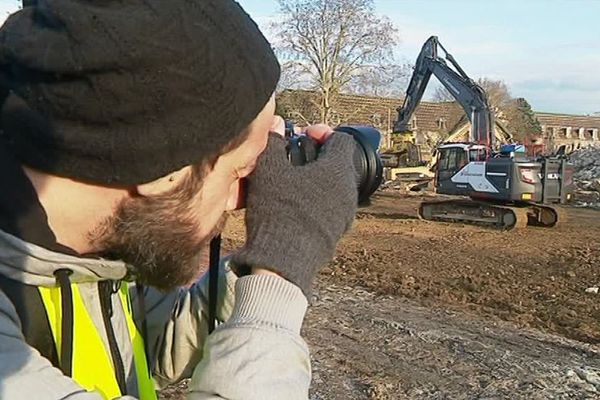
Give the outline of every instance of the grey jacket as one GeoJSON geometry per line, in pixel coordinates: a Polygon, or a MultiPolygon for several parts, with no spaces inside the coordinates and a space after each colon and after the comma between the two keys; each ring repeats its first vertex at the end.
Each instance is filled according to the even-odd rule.
{"type": "MultiPolygon", "coordinates": [[[[217,316],[223,323],[208,337],[207,332],[207,281],[206,276],[190,288],[167,294],[148,289],[145,294],[147,314],[149,362],[158,388],[191,376],[189,399],[307,399],[310,380],[309,350],[299,334],[307,303],[299,288],[280,278],[268,276],[249,276],[238,279],[223,262],[221,275],[217,316]]],[[[61,268],[72,269],[71,281],[78,284],[83,301],[107,348],[108,344],[98,300],[98,280],[122,280],[127,270],[123,262],[80,258],[53,252],[0,231],[0,274],[27,284],[38,286],[57,286],[52,272],[61,268]]],[[[26,343],[21,332],[20,321],[11,301],[0,290],[0,400],[42,399],[101,399],[99,394],[85,391],[26,343]]],[[[113,295],[113,315],[111,320],[125,369],[128,393],[137,394],[132,352],[122,309],[113,295]]],[[[131,399],[136,397],[126,396],[121,399],[131,399]]]]}

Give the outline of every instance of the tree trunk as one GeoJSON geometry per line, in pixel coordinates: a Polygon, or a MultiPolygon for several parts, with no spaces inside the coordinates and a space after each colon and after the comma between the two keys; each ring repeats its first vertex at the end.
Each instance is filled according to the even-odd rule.
{"type": "Polygon", "coordinates": [[[321,92],[322,99],[321,100],[321,122],[325,124],[328,124],[329,122],[331,106],[330,101],[331,91],[328,89],[323,89],[321,92]]]}

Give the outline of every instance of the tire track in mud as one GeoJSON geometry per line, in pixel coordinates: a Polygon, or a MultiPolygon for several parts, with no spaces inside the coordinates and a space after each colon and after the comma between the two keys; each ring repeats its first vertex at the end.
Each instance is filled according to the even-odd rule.
{"type": "Polygon", "coordinates": [[[334,285],[321,286],[316,301],[311,308],[304,329],[313,357],[313,383],[310,400],[325,399],[549,399],[591,399],[600,397],[600,347],[536,331],[519,328],[508,322],[487,320],[471,314],[424,307],[412,301],[389,296],[378,296],[366,290],[334,285]]]}

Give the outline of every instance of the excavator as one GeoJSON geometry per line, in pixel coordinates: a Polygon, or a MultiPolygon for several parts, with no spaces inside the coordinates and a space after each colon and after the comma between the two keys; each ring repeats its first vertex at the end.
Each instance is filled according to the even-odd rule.
{"type": "Polygon", "coordinates": [[[403,104],[398,110],[398,118],[394,126],[394,133],[401,134],[410,131],[411,118],[422,98],[430,78],[434,75],[464,110],[471,124],[468,142],[444,143],[437,147],[437,158],[434,185],[437,193],[461,198],[436,201],[426,201],[420,204],[419,216],[426,220],[467,223],[487,226],[500,229],[510,229],[532,225],[543,227],[554,227],[559,221],[559,209],[551,205],[556,203],[565,204],[571,197],[573,189],[573,167],[562,154],[548,156],[528,157],[523,146],[516,144],[496,144],[494,114],[490,108],[485,91],[471,79],[441,44],[436,36],[432,36],[424,44],[416,62],[403,104]]]}

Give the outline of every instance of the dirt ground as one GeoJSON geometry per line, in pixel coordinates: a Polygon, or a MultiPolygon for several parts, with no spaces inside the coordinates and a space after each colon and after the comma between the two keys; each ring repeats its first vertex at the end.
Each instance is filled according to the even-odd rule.
{"type": "MultiPolygon", "coordinates": [[[[569,399],[600,398],[600,294],[588,293],[585,289],[600,286],[600,211],[580,208],[565,208],[566,221],[554,229],[532,228],[502,232],[475,226],[421,221],[415,212],[423,196],[390,191],[375,193],[372,206],[361,209],[353,229],[339,244],[336,259],[321,272],[304,329],[304,335],[311,348],[313,360],[313,381],[310,399],[569,399]]],[[[237,215],[228,222],[225,244],[232,249],[243,242],[242,215],[237,215]]]]}
{"type": "Polygon", "coordinates": [[[360,211],[353,230],[340,245],[337,259],[323,271],[333,280],[351,286],[362,286],[378,294],[391,295],[419,300],[422,304],[443,306],[486,316],[491,316],[589,343],[600,343],[600,296],[586,293],[586,288],[600,286],[600,210],[566,208],[563,213],[567,221],[552,229],[532,228],[502,232],[475,226],[423,221],[417,219],[416,210],[422,197],[389,192],[375,194],[372,206],[360,211]]]}

